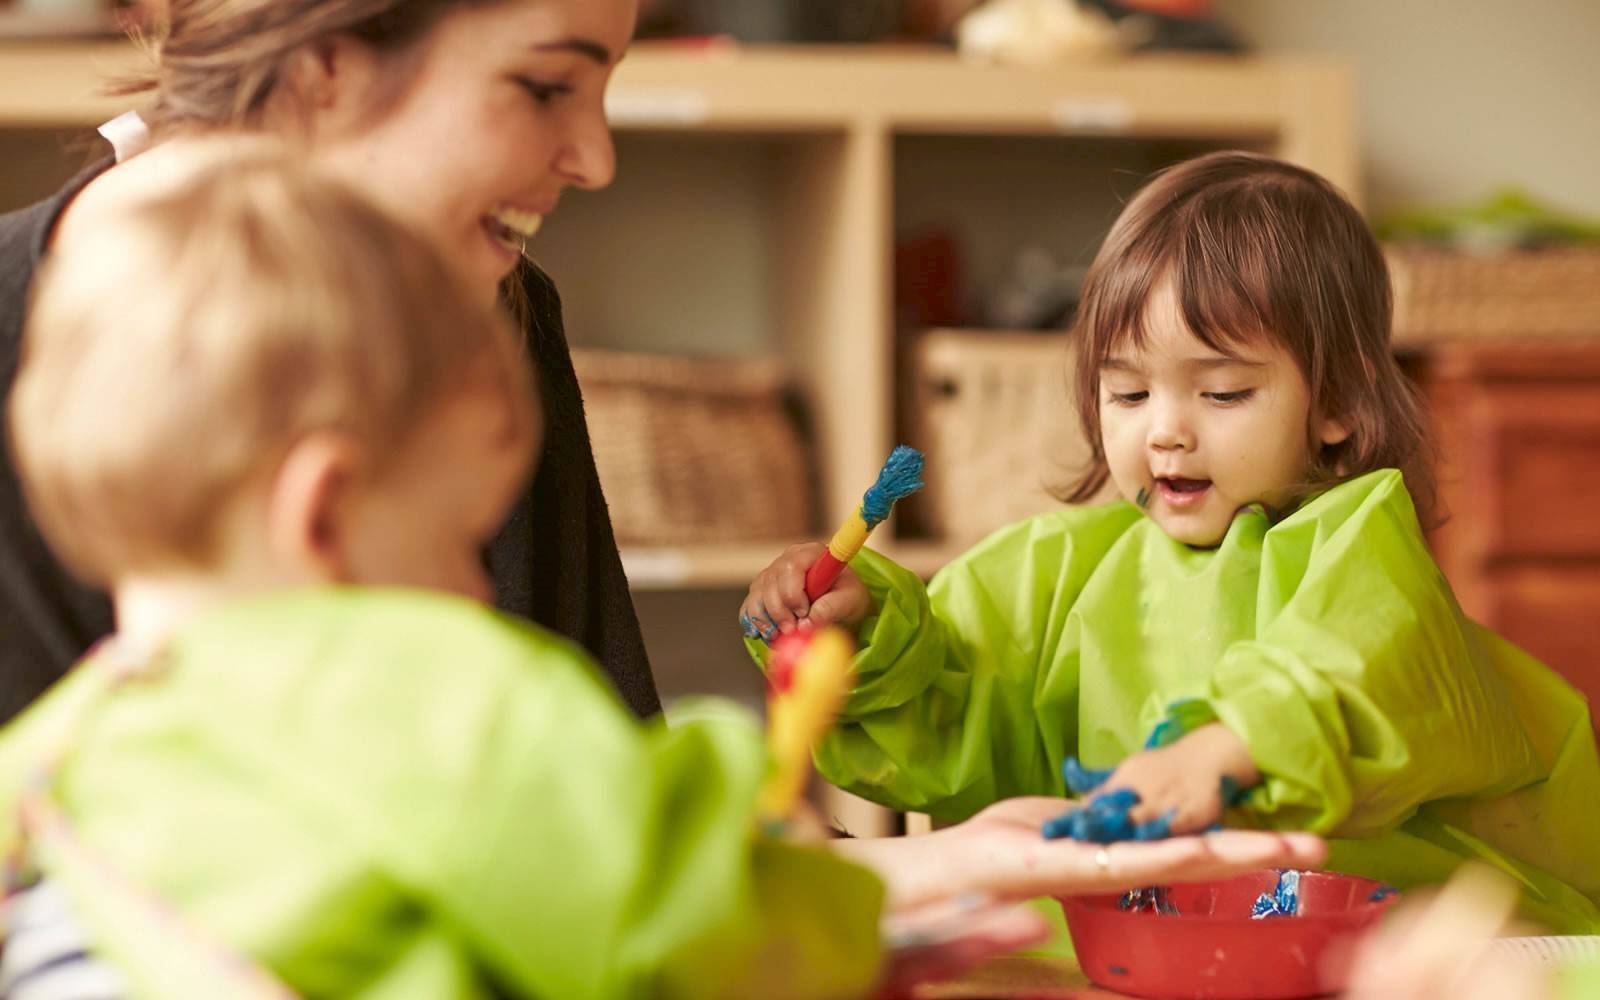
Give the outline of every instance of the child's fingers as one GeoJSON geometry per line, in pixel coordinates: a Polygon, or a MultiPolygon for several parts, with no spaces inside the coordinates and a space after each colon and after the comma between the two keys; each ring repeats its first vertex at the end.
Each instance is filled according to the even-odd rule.
{"type": "Polygon", "coordinates": [[[806,572],[826,548],[818,543],[799,543],[788,547],[784,552],[758,579],[752,589],[758,599],[767,618],[778,633],[787,633],[795,630],[799,619],[806,617],[811,611],[811,603],[805,592],[804,581],[806,572]]]}
{"type": "MultiPolygon", "coordinates": [[[[784,608],[790,610],[795,618],[804,618],[810,613],[811,603],[805,591],[805,576],[809,564],[803,564],[798,560],[785,560],[775,575],[774,585],[784,608]]],[[[790,627],[783,630],[790,631],[790,627]]]]}
{"type": "Polygon", "coordinates": [[[769,619],[758,591],[763,585],[762,580],[758,578],[746,600],[740,607],[739,622],[742,634],[747,638],[771,641],[778,636],[778,630],[769,619]]]}
{"type": "Polygon", "coordinates": [[[770,641],[784,631],[792,631],[797,617],[802,617],[811,610],[804,593],[804,576],[809,567],[826,549],[821,543],[799,543],[789,547],[755,577],[739,610],[739,622],[742,634],[748,638],[760,638],[770,641]]]}
{"type": "Polygon", "coordinates": [[[759,638],[769,640],[776,637],[776,630],[771,625],[764,608],[765,600],[764,596],[769,586],[768,581],[782,562],[783,555],[762,570],[752,582],[739,609],[739,624],[743,635],[747,638],[759,638]]]}
{"type": "Polygon", "coordinates": [[[1171,837],[1201,832],[1215,825],[1221,817],[1220,799],[1209,799],[1204,796],[1192,797],[1185,792],[1176,794],[1158,794],[1150,801],[1143,801],[1130,812],[1130,818],[1137,826],[1153,828],[1164,820],[1171,837]]]}
{"type": "Polygon", "coordinates": [[[763,580],[768,571],[764,570],[752,584],[739,609],[739,621],[743,634],[750,638],[762,638],[765,624],[765,617],[761,607],[760,593],[764,585],[763,580]]]}
{"type": "Polygon", "coordinates": [[[835,623],[853,627],[864,619],[871,605],[871,598],[865,586],[855,574],[846,568],[832,588],[813,602],[807,618],[811,625],[818,627],[835,623]]]}
{"type": "Polygon", "coordinates": [[[1068,839],[1097,843],[1106,843],[1137,838],[1137,829],[1130,819],[1130,810],[1138,801],[1138,795],[1130,789],[1116,789],[1093,797],[1079,807],[1068,811],[1045,822],[1040,829],[1046,839],[1068,839]]]}
{"type": "Polygon", "coordinates": [[[1163,779],[1160,775],[1153,779],[1139,780],[1143,777],[1136,771],[1130,775],[1120,771],[1107,780],[1102,789],[1131,789],[1137,798],[1129,808],[1129,821],[1134,824],[1149,823],[1166,816],[1174,830],[1180,829],[1180,817],[1186,817],[1189,810],[1183,800],[1180,789],[1176,788],[1169,779],[1163,779]]]}
{"type": "Polygon", "coordinates": [[[1074,806],[1044,820],[1041,824],[1041,833],[1045,839],[1081,839],[1082,823],[1081,808],[1074,806]]]}
{"type": "Polygon", "coordinates": [[[1095,770],[1083,767],[1076,757],[1068,757],[1063,764],[1063,773],[1066,784],[1073,794],[1082,797],[1098,789],[1112,775],[1112,769],[1095,770]]]}
{"type": "Polygon", "coordinates": [[[798,573],[801,579],[803,593],[803,578],[810,568],[827,550],[826,546],[820,543],[807,542],[794,544],[785,549],[780,559],[773,564],[773,569],[781,569],[787,572],[798,573]]]}
{"type": "Polygon", "coordinates": [[[741,608],[739,620],[742,635],[748,639],[760,639],[764,638],[762,629],[743,608],[741,608]]]}
{"type": "Polygon", "coordinates": [[[820,627],[844,620],[849,613],[848,599],[831,591],[817,599],[812,605],[806,620],[812,627],[820,627]]]}
{"type": "Polygon", "coordinates": [[[779,572],[766,579],[761,597],[762,606],[767,618],[780,633],[793,631],[797,618],[796,613],[785,595],[785,589],[779,572]]]}
{"type": "Polygon", "coordinates": [[[1141,841],[1153,841],[1166,839],[1173,835],[1172,820],[1174,814],[1168,813],[1153,820],[1135,825],[1133,840],[1141,841]]]}

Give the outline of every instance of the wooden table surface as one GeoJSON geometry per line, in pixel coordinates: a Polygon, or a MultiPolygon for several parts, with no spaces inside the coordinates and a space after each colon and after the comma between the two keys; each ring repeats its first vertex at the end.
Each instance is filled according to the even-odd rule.
{"type": "Polygon", "coordinates": [[[1027,957],[1002,957],[987,962],[961,981],[922,988],[917,994],[918,1000],[1049,1000],[1123,1000],[1124,996],[1094,988],[1072,960],[1063,958],[1027,957]]]}

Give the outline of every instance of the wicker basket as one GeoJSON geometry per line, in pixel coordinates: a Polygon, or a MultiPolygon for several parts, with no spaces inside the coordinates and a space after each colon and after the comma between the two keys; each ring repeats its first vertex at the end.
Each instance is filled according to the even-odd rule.
{"type": "Polygon", "coordinates": [[[789,539],[814,531],[810,455],[784,404],[785,376],[775,361],[721,361],[593,351],[573,351],[598,468],[620,545],[658,545],[789,539]]]}
{"type": "Polygon", "coordinates": [[[971,542],[1008,523],[1063,506],[1054,495],[1084,469],[1089,455],[1070,396],[1070,363],[1065,335],[936,329],[921,336],[913,351],[915,378],[911,410],[914,442],[927,453],[926,489],[921,514],[924,529],[956,544],[971,542]]]}
{"type": "Polygon", "coordinates": [[[1600,248],[1564,248],[1478,256],[1393,245],[1385,248],[1395,288],[1394,340],[1400,344],[1418,344],[1447,339],[1476,338],[1544,338],[1600,335],[1600,248]]]}

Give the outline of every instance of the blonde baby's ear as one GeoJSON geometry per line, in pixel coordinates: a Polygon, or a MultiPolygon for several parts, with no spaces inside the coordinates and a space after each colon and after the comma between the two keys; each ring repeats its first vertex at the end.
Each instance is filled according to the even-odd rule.
{"type": "Polygon", "coordinates": [[[349,582],[353,573],[346,514],[363,479],[364,462],[361,450],[347,435],[320,431],[295,442],[279,465],[269,489],[267,509],[268,544],[274,559],[294,575],[319,582],[334,583],[349,582]]]}

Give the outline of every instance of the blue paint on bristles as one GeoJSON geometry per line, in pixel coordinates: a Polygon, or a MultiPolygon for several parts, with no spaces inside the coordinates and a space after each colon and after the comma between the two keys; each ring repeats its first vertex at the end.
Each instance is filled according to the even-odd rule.
{"type": "Polygon", "coordinates": [[[887,518],[894,503],[925,486],[921,478],[924,466],[924,456],[917,450],[905,445],[899,445],[893,449],[873,486],[866,491],[861,506],[861,514],[869,529],[874,528],[887,518]]]}
{"type": "Polygon", "coordinates": [[[1298,916],[1300,872],[1293,870],[1280,871],[1275,891],[1261,894],[1255,902],[1252,911],[1252,919],[1260,919],[1278,917],[1291,917],[1298,916]]]}

